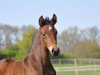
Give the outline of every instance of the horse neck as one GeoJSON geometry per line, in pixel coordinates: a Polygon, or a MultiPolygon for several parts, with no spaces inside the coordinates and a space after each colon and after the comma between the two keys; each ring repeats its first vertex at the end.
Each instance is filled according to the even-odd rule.
{"type": "Polygon", "coordinates": [[[39,35],[39,31],[38,31],[34,40],[34,42],[30,53],[29,56],[32,60],[34,60],[38,63],[42,64],[43,65],[47,65],[50,61],[49,52],[46,47],[43,46],[41,38],[39,35]]]}

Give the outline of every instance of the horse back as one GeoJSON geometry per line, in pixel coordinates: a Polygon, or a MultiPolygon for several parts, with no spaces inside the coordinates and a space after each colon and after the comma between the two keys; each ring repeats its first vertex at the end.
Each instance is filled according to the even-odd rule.
{"type": "Polygon", "coordinates": [[[4,59],[0,61],[0,75],[43,75],[37,71],[39,70],[36,70],[35,66],[34,69],[29,63],[29,66],[27,60],[22,61],[18,61],[10,59],[4,59]]]}
{"type": "Polygon", "coordinates": [[[19,75],[23,74],[21,75],[25,75],[24,72],[23,68],[24,69],[22,66],[22,62],[21,61],[17,61],[10,59],[4,59],[0,61],[0,75],[19,75]],[[19,72],[22,74],[18,74],[19,72]],[[19,71],[23,71],[21,72],[19,71]]]}
{"type": "Polygon", "coordinates": [[[13,62],[15,60],[7,59],[2,59],[4,60],[0,60],[0,70],[6,68],[9,64],[13,62]]]}

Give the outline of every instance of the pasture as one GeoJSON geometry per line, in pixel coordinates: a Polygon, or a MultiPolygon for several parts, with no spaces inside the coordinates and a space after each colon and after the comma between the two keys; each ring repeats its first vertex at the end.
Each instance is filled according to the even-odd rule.
{"type": "Polygon", "coordinates": [[[54,67],[55,67],[57,74],[58,75],[100,75],[100,60],[98,59],[76,59],[78,60],[74,59],[58,59],[54,60],[51,60],[54,67]]]}

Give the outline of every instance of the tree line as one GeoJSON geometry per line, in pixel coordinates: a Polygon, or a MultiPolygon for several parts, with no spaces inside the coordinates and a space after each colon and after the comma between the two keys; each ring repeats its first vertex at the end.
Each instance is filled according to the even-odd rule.
{"type": "Polygon", "coordinates": [[[62,51],[62,53],[65,53],[62,55],[68,58],[100,58],[100,30],[96,27],[95,26],[93,27],[82,29],[77,28],[79,27],[70,27],[64,31],[60,34],[58,39],[60,48],[62,51]]]}
{"type": "MultiPolygon", "coordinates": [[[[75,26],[76,27],[70,27],[65,30],[60,34],[58,36],[58,42],[61,52],[59,57],[62,58],[93,58],[97,59],[95,58],[100,58],[100,31],[96,26],[92,27],[81,29],[75,26]]],[[[24,25],[21,27],[8,25],[6,24],[0,24],[0,59],[9,57],[10,58],[22,59],[24,57],[29,53],[31,48],[32,42],[33,40],[34,42],[34,38],[36,34],[37,29],[33,26],[35,25],[24,25]]]]}
{"type": "Polygon", "coordinates": [[[10,58],[22,59],[29,51],[31,47],[32,41],[33,40],[36,33],[36,29],[37,30],[33,25],[26,25],[28,26],[24,25],[21,27],[8,25],[6,24],[0,24],[0,59],[9,57],[10,58]]]}

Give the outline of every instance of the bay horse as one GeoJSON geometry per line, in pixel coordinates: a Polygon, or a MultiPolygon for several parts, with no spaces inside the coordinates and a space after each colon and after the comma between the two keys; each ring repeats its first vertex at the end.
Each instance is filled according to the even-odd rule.
{"type": "Polygon", "coordinates": [[[0,61],[0,75],[56,75],[56,72],[52,65],[50,61],[50,53],[54,56],[58,56],[58,55],[60,51],[60,50],[57,44],[57,31],[54,26],[56,24],[57,20],[57,17],[54,13],[53,16],[51,20],[50,21],[48,17],[44,19],[42,15],[39,19],[39,23],[40,27],[37,32],[35,39],[30,52],[23,60],[16,60],[8,59],[4,59],[0,61]]]}

